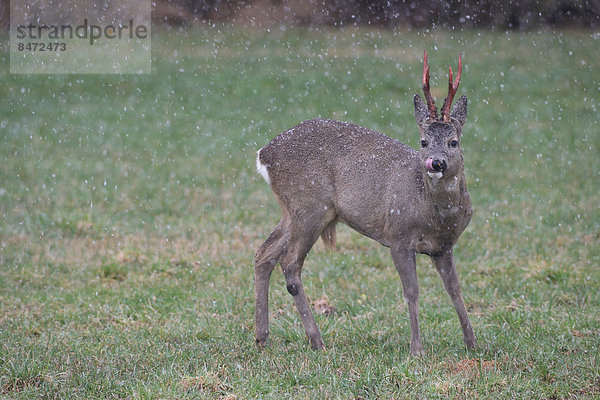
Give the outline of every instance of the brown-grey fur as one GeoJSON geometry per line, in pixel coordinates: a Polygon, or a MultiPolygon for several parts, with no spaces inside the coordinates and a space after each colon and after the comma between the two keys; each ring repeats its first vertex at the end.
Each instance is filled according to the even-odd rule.
{"type": "Polygon", "coordinates": [[[410,353],[414,355],[423,353],[418,320],[418,287],[415,260],[416,252],[431,256],[459,316],[465,344],[470,347],[477,345],[462,298],[452,253],[453,246],[469,222],[472,214],[470,199],[466,188],[461,147],[450,141],[459,142],[467,112],[467,97],[461,97],[452,110],[450,122],[443,122],[429,117],[427,107],[419,96],[414,95],[415,116],[422,140],[427,141],[427,146],[418,151],[380,133],[357,125],[325,119],[315,119],[303,122],[276,137],[258,153],[258,165],[268,170],[268,178],[282,211],[281,221],[255,254],[256,340],[258,346],[264,345],[268,336],[268,289],[270,275],[276,264],[280,262],[287,284],[287,288],[294,300],[310,343],[317,349],[324,347],[301,282],[301,271],[304,259],[320,235],[329,246],[335,245],[335,224],[339,221],[391,249],[392,258],[400,276],[409,313],[411,332],[410,353]],[[425,164],[428,159],[444,160],[447,166],[440,178],[428,174],[425,164]]]}

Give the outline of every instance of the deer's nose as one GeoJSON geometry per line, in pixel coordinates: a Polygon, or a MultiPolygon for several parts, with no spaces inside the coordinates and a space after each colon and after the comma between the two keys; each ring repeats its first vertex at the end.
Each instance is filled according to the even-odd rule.
{"type": "Polygon", "coordinates": [[[447,168],[447,164],[445,160],[434,159],[431,164],[432,167],[434,171],[439,172],[444,172],[447,168]]]}

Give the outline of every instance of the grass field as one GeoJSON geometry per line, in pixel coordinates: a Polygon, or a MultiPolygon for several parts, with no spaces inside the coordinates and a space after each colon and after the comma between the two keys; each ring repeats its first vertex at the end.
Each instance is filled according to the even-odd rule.
{"type": "Polygon", "coordinates": [[[0,398],[286,399],[487,398],[600,398],[600,77],[600,36],[591,32],[392,32],[360,29],[243,31],[218,27],[187,31],[154,31],[152,76],[9,76],[6,40],[2,41],[0,81],[0,398]],[[254,169],[255,152],[279,132],[305,119],[321,116],[362,124],[417,147],[418,139],[411,97],[419,91],[422,50],[428,48],[432,82],[439,103],[445,95],[447,64],[456,65],[458,52],[463,52],[465,68],[459,93],[469,96],[469,115],[462,140],[467,180],[476,214],[455,249],[463,293],[480,347],[475,351],[466,350],[453,308],[428,257],[418,257],[421,323],[426,357],[408,357],[409,325],[399,279],[386,249],[342,226],[338,230],[338,251],[332,254],[319,242],[304,263],[304,281],[310,300],[324,300],[333,313],[316,316],[327,350],[311,351],[279,268],[271,278],[271,339],[263,352],[254,348],[253,253],[279,220],[279,210],[270,190],[254,169]]]}

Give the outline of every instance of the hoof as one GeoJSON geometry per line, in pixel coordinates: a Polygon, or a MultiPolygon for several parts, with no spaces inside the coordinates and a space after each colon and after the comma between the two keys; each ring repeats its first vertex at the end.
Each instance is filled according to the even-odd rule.
{"type": "Polygon", "coordinates": [[[421,357],[425,355],[424,351],[421,348],[420,350],[410,351],[410,356],[413,357],[417,357],[415,358],[421,357]]]}
{"type": "Polygon", "coordinates": [[[323,341],[319,338],[318,340],[310,340],[311,346],[313,350],[322,350],[324,349],[324,345],[323,341]]]}
{"type": "Polygon", "coordinates": [[[477,348],[477,342],[475,338],[471,338],[473,339],[465,339],[464,342],[467,348],[471,350],[473,350],[477,348]]]}
{"type": "Polygon", "coordinates": [[[419,344],[414,346],[411,343],[410,350],[410,356],[413,357],[420,357],[424,355],[425,354],[423,348],[422,349],[422,345],[419,344]]]}
{"type": "Polygon", "coordinates": [[[263,349],[266,345],[266,338],[262,339],[258,338],[256,338],[255,342],[256,346],[259,350],[263,349]]]}

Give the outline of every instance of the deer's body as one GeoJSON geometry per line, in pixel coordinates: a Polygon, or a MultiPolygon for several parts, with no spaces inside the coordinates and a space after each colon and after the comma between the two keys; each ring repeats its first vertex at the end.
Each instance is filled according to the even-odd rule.
{"type": "MultiPolygon", "coordinates": [[[[271,143],[260,150],[257,161],[268,170],[272,188],[281,203],[289,210],[326,226],[339,220],[362,234],[375,240],[388,248],[401,241],[415,252],[432,255],[441,253],[452,247],[470,219],[471,209],[468,192],[455,190],[460,187],[465,188],[464,174],[431,188],[426,186],[418,152],[407,146],[378,132],[357,125],[324,119],[314,119],[303,122],[278,136],[271,143]],[[309,196],[298,196],[298,205],[294,193],[310,193],[309,196]],[[440,198],[435,202],[427,200],[434,197],[440,198]]],[[[303,220],[299,225],[306,226],[303,220]]]]}
{"type": "Polygon", "coordinates": [[[415,253],[423,253],[432,257],[459,316],[466,344],[471,347],[476,343],[461,295],[452,255],[452,248],[470,220],[472,211],[463,171],[462,155],[458,143],[466,115],[466,98],[462,97],[446,121],[438,121],[419,97],[415,95],[415,114],[421,133],[421,141],[428,144],[419,152],[378,132],[352,124],[324,119],[315,119],[303,122],[279,135],[258,152],[257,168],[274,191],[282,211],[282,217],[278,225],[255,255],[256,343],[263,346],[268,336],[268,288],[270,275],[277,262],[281,263],[289,293],[293,296],[308,337],[314,348],[322,348],[323,344],[301,282],[301,270],[304,259],[320,234],[329,246],[335,245],[335,225],[339,221],[391,249],[392,257],[401,278],[411,323],[411,354],[422,353],[418,319],[418,287],[416,274],[415,253]]]}

